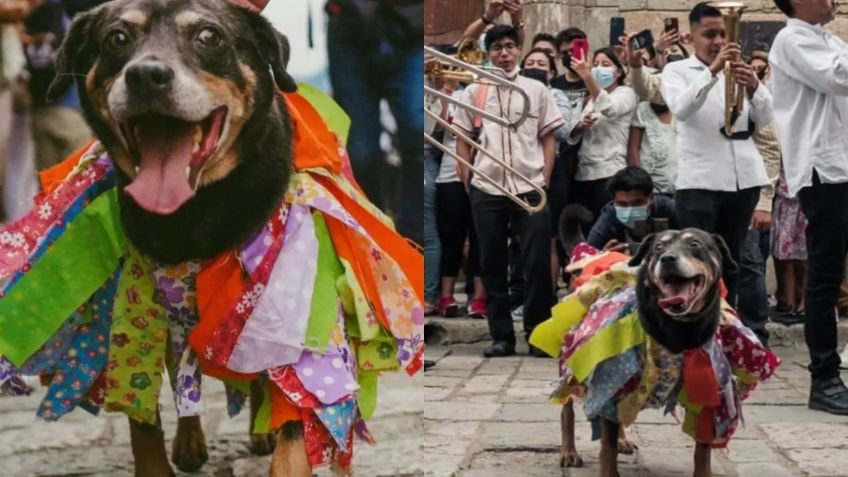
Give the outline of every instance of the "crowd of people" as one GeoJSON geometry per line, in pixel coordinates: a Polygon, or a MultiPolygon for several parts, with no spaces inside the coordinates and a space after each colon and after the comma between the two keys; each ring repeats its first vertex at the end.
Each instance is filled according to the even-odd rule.
{"type": "MultiPolygon", "coordinates": [[[[720,236],[739,269],[723,274],[729,300],[745,323],[767,346],[769,321],[791,324],[805,323],[813,381],[811,400],[828,412],[848,414],[848,391],[838,377],[837,316],[848,314],[845,280],[845,213],[824,211],[845,198],[848,131],[841,122],[848,111],[845,45],[820,27],[832,19],[833,8],[798,7],[787,0],[774,2],[790,19],[770,50],[743,56],[741,45],[728,41],[721,13],[706,2],[697,4],[688,15],[689,32],[669,28],[653,31],[654,43],[638,49],[632,33],[589,50],[586,32],[572,26],[559,32],[534,32],[524,23],[520,1],[492,1],[462,35],[479,40],[487,65],[503,70],[503,78],[526,91],[530,114],[518,127],[503,126],[454,103],[428,95],[425,107],[499,159],[480,153],[432,120],[424,128],[463,160],[459,161],[425,142],[425,295],[428,315],[463,316],[463,307],[454,296],[459,271],[465,266],[468,316],[487,319],[493,343],[483,351],[486,357],[508,356],[517,352],[513,321],[523,321],[526,336],[549,315],[558,294],[567,290],[570,246],[559,233],[565,220],[584,220],[586,243],[599,250],[632,253],[646,235],[660,230],[694,227],[720,236]],[[726,64],[745,98],[742,110],[732,118],[733,128],[725,128],[725,72],[726,64]],[[777,291],[770,297],[766,285],[766,262],[772,258],[777,277],[777,291]],[[548,206],[531,215],[517,200],[533,206],[542,199],[534,186],[544,189],[548,206]],[[810,48],[801,61],[797,48],[810,48]],[[530,180],[507,171],[501,162],[530,180]]],[[[514,89],[483,82],[467,83],[431,74],[428,85],[463,103],[511,120],[519,117],[525,100],[514,89]]],[[[431,45],[447,54],[455,54],[455,45],[431,45]]],[[[542,357],[546,354],[530,346],[529,354],[542,357]]],[[[425,54],[425,64],[438,62],[425,54]]]]}

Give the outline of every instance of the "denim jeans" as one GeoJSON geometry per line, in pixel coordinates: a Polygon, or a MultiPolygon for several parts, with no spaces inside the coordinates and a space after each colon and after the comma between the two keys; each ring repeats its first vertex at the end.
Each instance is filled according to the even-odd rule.
{"type": "Polygon", "coordinates": [[[766,286],[766,260],[763,254],[761,237],[762,233],[755,230],[749,230],[740,257],[737,296],[737,309],[745,325],[752,329],[764,345],[768,345],[769,334],[766,328],[768,320],[768,302],[766,286]]]}
{"type": "Polygon", "coordinates": [[[424,285],[425,301],[431,303],[436,303],[440,295],[440,278],[441,246],[437,227],[436,204],[436,185],[435,181],[439,172],[439,165],[431,151],[426,151],[424,158],[424,185],[423,208],[423,230],[424,238],[423,242],[425,265],[424,273],[425,281],[424,285]]]}
{"type": "Polygon", "coordinates": [[[379,144],[382,128],[380,121],[380,101],[385,98],[397,123],[398,131],[398,148],[402,161],[399,183],[394,187],[400,193],[391,195],[398,197],[398,203],[391,209],[398,211],[394,221],[400,233],[420,244],[423,240],[422,208],[423,186],[423,94],[423,47],[419,44],[412,47],[397,47],[385,38],[378,38],[375,43],[350,41],[338,19],[330,18],[328,25],[328,56],[331,82],[335,99],[351,118],[351,128],[347,146],[356,180],[373,203],[384,210],[390,205],[381,195],[388,165],[379,144]]]}

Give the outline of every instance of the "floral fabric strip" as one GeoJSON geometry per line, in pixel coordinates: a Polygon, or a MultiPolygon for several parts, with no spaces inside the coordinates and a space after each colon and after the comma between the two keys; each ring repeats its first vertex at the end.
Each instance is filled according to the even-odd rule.
{"type": "Polygon", "coordinates": [[[48,391],[37,412],[38,416],[49,421],[54,421],[71,411],[84,400],[90,389],[105,367],[108,354],[108,336],[117,283],[117,273],[93,295],[87,310],[90,320],[77,328],[65,355],[59,359],[48,391]]]}
{"type": "Polygon", "coordinates": [[[228,364],[229,369],[244,373],[258,372],[297,362],[301,355],[309,317],[310,300],[316,272],[318,245],[315,239],[314,224],[309,209],[303,206],[292,206],[288,215],[283,238],[284,245],[267,281],[266,289],[241,332],[228,364]]]}
{"type": "Polygon", "coordinates": [[[156,292],[157,302],[163,306],[167,314],[171,343],[171,359],[170,368],[175,375],[172,379],[173,393],[178,414],[181,417],[199,415],[202,410],[201,395],[202,374],[195,353],[188,345],[188,335],[198,321],[196,309],[196,276],[200,269],[200,262],[190,261],[175,266],[157,267],[153,273],[156,283],[156,292]]]}
{"type": "Polygon", "coordinates": [[[130,247],[120,276],[114,309],[110,340],[110,349],[107,370],[105,406],[108,411],[121,411],[136,420],[155,424],[159,392],[161,388],[168,333],[168,321],[164,309],[154,301],[155,287],[153,279],[154,265],[133,247],[130,247]]]}

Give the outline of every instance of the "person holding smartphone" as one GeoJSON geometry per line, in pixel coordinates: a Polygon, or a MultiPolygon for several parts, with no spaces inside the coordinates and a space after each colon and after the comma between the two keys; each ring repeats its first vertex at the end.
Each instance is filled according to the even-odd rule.
{"type": "Polygon", "coordinates": [[[607,185],[608,179],[626,166],[627,149],[631,117],[638,104],[637,96],[631,87],[624,85],[626,73],[615,51],[610,47],[595,51],[592,64],[578,59],[572,59],[572,67],[586,84],[590,95],[589,100],[583,109],[579,120],[568,138],[570,144],[582,143],[579,149],[575,189],[577,201],[590,210],[595,218],[599,217],[602,209],[611,199],[607,185]]]}
{"type": "Polygon", "coordinates": [[[848,45],[823,27],[835,19],[836,3],[832,0],[805,2],[774,0],[775,5],[788,17],[787,26],[776,35],[769,57],[775,100],[774,106],[779,136],[793,139],[781,141],[788,197],[799,196],[802,210],[807,219],[806,239],[808,267],[805,288],[805,336],[811,359],[809,369],[812,379],[808,407],[833,414],[848,415],[848,390],[840,377],[836,316],[835,312],[848,251],[848,166],[848,45]]]}

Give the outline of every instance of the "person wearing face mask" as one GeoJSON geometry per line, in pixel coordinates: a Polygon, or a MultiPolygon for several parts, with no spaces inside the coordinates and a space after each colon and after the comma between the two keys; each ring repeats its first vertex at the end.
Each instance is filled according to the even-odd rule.
{"type": "Polygon", "coordinates": [[[603,208],[600,216],[589,233],[587,243],[593,247],[607,251],[617,251],[633,253],[647,234],[661,231],[665,229],[677,229],[677,223],[672,199],[666,196],[652,193],[655,188],[650,175],[643,169],[637,166],[628,166],[615,174],[608,183],[608,189],[614,199],[603,208]]]}
{"type": "Polygon", "coordinates": [[[607,187],[607,180],[626,165],[627,149],[631,117],[637,106],[637,96],[631,87],[624,85],[625,73],[622,64],[612,48],[604,48],[595,52],[592,68],[586,61],[572,59],[572,67],[586,84],[590,94],[589,100],[583,109],[578,122],[567,139],[569,143],[576,144],[582,140],[578,155],[575,189],[576,200],[591,211],[594,217],[598,217],[602,209],[611,199],[607,187]]]}
{"type": "Polygon", "coordinates": [[[835,313],[841,282],[845,273],[845,260],[848,252],[848,166],[848,44],[823,28],[836,18],[837,6],[835,0],[814,0],[806,1],[774,0],[775,5],[789,18],[786,25],[775,38],[769,56],[772,72],[775,103],[774,107],[779,137],[793,139],[780,142],[789,197],[798,197],[807,222],[806,238],[808,266],[805,288],[805,336],[810,355],[811,388],[808,407],[833,414],[848,415],[848,390],[840,376],[837,324],[835,313]]]}
{"type": "MultiPolygon", "coordinates": [[[[537,324],[547,319],[555,300],[550,270],[551,224],[549,207],[531,215],[507,197],[499,189],[476,174],[472,177],[467,167],[460,163],[459,176],[468,187],[479,245],[481,264],[480,273],[487,295],[487,316],[493,344],[483,352],[488,358],[514,355],[516,341],[510,309],[507,279],[509,262],[508,244],[510,231],[517,234],[521,245],[521,263],[525,281],[523,311],[524,329],[528,337],[537,324]]],[[[457,109],[453,124],[466,135],[477,136],[482,147],[512,166],[538,186],[548,187],[555,156],[555,133],[564,122],[554,102],[552,93],[544,84],[519,74],[518,56],[520,48],[516,28],[500,24],[490,30],[486,37],[487,55],[494,65],[503,70],[506,78],[525,90],[530,100],[528,118],[515,128],[504,127],[485,118],[478,118],[465,108],[457,109]]],[[[466,88],[463,100],[466,104],[478,104],[478,94],[485,110],[500,117],[516,118],[524,107],[522,97],[512,89],[476,83],[466,88]]],[[[463,141],[458,141],[456,153],[506,189],[532,204],[538,204],[541,198],[530,185],[518,180],[486,155],[476,155],[472,160],[471,147],[463,141]]],[[[543,356],[544,352],[531,350],[535,355],[543,356]]]]}

